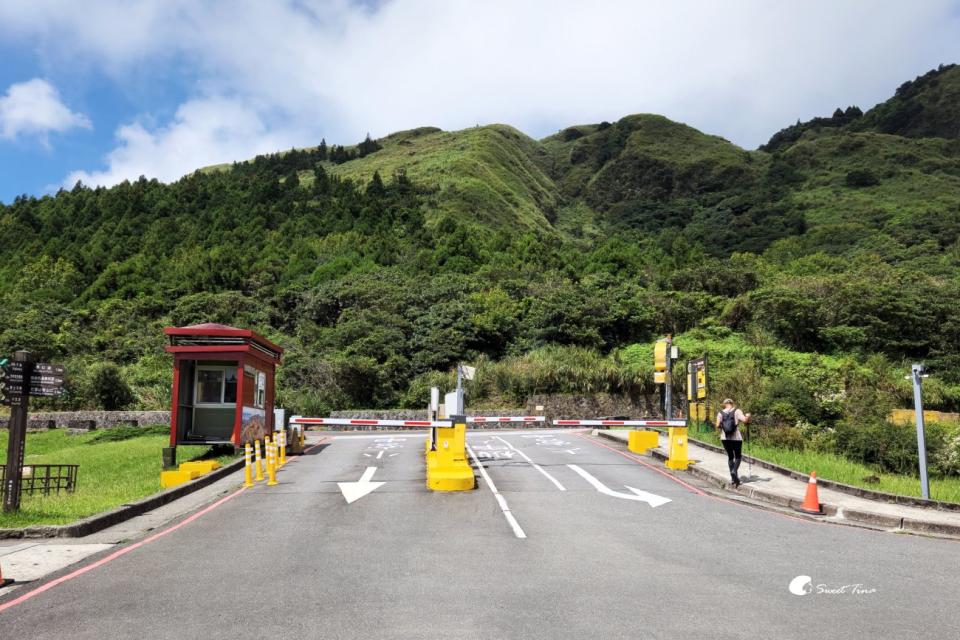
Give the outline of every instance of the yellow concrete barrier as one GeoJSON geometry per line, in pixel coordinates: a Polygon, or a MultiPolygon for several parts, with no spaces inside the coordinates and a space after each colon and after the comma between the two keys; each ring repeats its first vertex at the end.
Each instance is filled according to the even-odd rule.
{"type": "Polygon", "coordinates": [[[689,461],[687,453],[687,427],[668,427],[668,458],[665,464],[668,468],[681,470],[685,470],[689,465],[689,461]]]}
{"type": "Polygon", "coordinates": [[[189,469],[198,471],[202,474],[205,474],[220,468],[220,463],[215,460],[200,460],[196,461],[191,461],[180,464],[178,469],[183,470],[189,469]]]}
{"type": "Polygon", "coordinates": [[[436,450],[429,450],[429,442],[427,446],[426,459],[427,488],[437,491],[463,491],[472,490],[475,486],[475,480],[472,468],[467,460],[465,435],[466,431],[466,424],[456,424],[452,427],[437,427],[436,432],[436,450]]]}
{"type": "Polygon", "coordinates": [[[633,430],[628,435],[628,446],[629,450],[635,453],[642,454],[649,449],[658,447],[659,432],[650,430],[633,430]]]}
{"type": "Polygon", "coordinates": [[[200,471],[193,469],[182,470],[182,469],[161,471],[161,487],[165,489],[177,486],[186,483],[203,475],[200,471]]]}

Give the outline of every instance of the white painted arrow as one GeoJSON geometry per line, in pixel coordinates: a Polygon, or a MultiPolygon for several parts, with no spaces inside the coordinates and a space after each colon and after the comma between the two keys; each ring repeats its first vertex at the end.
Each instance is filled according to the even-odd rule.
{"type": "Polygon", "coordinates": [[[347,503],[349,504],[361,498],[387,483],[383,482],[372,482],[371,480],[378,467],[367,467],[358,482],[340,482],[338,485],[347,503]]]}
{"type": "Polygon", "coordinates": [[[596,478],[577,465],[569,464],[567,466],[583,478],[595,488],[600,493],[613,497],[629,500],[646,502],[650,507],[657,507],[672,501],[667,498],[624,485],[633,494],[615,491],[609,488],[596,478]]]}

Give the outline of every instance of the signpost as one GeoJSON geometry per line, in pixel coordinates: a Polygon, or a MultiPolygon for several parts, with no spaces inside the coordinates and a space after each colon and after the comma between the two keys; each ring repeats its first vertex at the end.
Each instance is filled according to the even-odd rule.
{"type": "Polygon", "coordinates": [[[919,466],[922,498],[929,499],[930,495],[925,442],[925,428],[922,398],[922,378],[926,377],[923,364],[914,363],[912,366],[910,379],[912,379],[915,405],[916,426],[919,460],[919,466]]]}
{"type": "Polygon", "coordinates": [[[687,394],[689,419],[698,423],[707,422],[708,418],[707,396],[709,391],[708,384],[707,355],[698,358],[689,360],[687,364],[687,394]]]}
{"type": "Polygon", "coordinates": [[[34,363],[32,354],[27,351],[17,351],[12,362],[4,363],[0,377],[0,400],[11,407],[7,456],[2,493],[3,511],[9,512],[18,510],[20,505],[21,487],[29,397],[57,397],[62,395],[65,371],[63,366],[46,363],[34,363]]]}

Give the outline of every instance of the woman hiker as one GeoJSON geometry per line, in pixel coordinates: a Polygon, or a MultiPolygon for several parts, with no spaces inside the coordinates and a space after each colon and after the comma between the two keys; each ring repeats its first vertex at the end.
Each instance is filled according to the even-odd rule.
{"type": "Polygon", "coordinates": [[[743,437],[739,428],[740,424],[749,424],[751,414],[745,414],[737,407],[732,399],[728,398],[723,401],[724,408],[716,416],[716,426],[719,431],[720,438],[728,457],[728,464],[733,484],[736,488],[741,484],[738,474],[739,467],[742,459],[742,453],[743,437]]]}

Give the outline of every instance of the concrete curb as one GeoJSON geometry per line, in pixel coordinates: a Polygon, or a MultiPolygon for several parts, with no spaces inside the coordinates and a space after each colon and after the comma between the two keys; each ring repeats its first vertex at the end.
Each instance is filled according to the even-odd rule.
{"type": "Polygon", "coordinates": [[[239,470],[244,466],[244,459],[240,458],[230,464],[182,485],[165,490],[133,503],[123,505],[111,511],[98,514],[64,525],[40,525],[9,529],[0,529],[0,539],[37,538],[58,538],[83,537],[120,523],[179,499],[239,470]]]}
{"type": "MultiPolygon", "coordinates": [[[[910,518],[893,516],[849,508],[839,509],[834,505],[822,502],[823,516],[840,518],[847,521],[888,529],[960,537],[960,525],[956,525],[910,518]]],[[[753,499],[796,510],[801,506],[802,500],[751,486],[744,482],[737,491],[753,499]]],[[[729,480],[692,463],[686,471],[692,475],[724,489],[733,490],[729,480]]],[[[795,479],[806,481],[808,477],[794,471],[769,463],[762,464],[756,458],[751,458],[755,464],[795,479]]],[[[898,502],[898,504],[931,508],[930,503],[938,502],[916,499],[917,503],[909,502],[898,502]]],[[[659,449],[650,449],[650,456],[664,462],[669,456],[659,449]]],[[[610,433],[596,431],[599,436],[622,444],[626,442],[610,433]]],[[[854,494],[865,499],[872,499],[871,494],[886,496],[893,495],[864,490],[864,494],[854,494]]],[[[722,449],[703,443],[703,447],[723,453],[722,449]]],[[[828,483],[818,477],[818,483],[826,487],[828,483]]],[[[830,485],[840,484],[831,482],[830,485]]]]}

